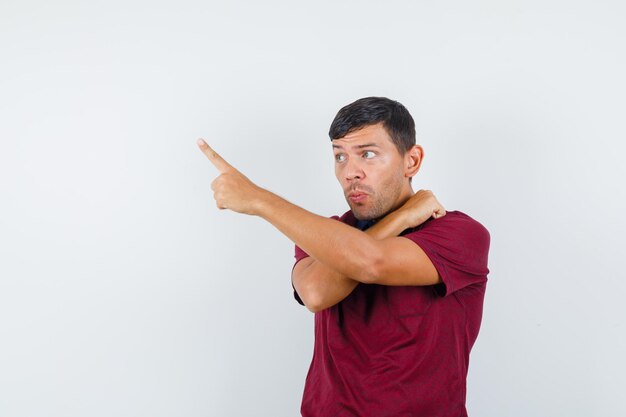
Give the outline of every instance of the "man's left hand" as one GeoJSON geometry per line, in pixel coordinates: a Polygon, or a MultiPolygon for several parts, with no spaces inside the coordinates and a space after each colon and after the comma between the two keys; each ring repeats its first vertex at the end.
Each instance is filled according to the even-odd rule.
{"type": "Polygon", "coordinates": [[[430,218],[438,219],[446,215],[445,209],[430,190],[419,190],[408,199],[397,211],[405,216],[404,217],[407,227],[415,227],[421,224],[430,218]]]}
{"type": "Polygon", "coordinates": [[[241,213],[254,215],[258,204],[265,190],[257,186],[244,175],[227,162],[202,139],[198,139],[197,143],[200,149],[214,166],[219,170],[220,174],[211,184],[218,209],[229,209],[241,213]]]}

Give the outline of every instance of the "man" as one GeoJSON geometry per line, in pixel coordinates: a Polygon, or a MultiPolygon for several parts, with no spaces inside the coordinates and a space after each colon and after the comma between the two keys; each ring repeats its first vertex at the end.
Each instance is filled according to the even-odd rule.
{"type": "Polygon", "coordinates": [[[453,417],[466,416],[465,399],[469,354],[479,330],[488,271],[487,260],[490,236],[482,225],[460,211],[446,212],[430,191],[412,192],[411,181],[423,161],[423,148],[415,143],[415,126],[411,115],[401,103],[382,97],[367,97],[345,106],[336,115],[329,132],[335,159],[335,173],[351,209],[340,217],[326,218],[311,213],[257,186],[226,162],[201,139],[198,146],[222,173],[212,184],[217,207],[262,217],[271,223],[296,244],[292,281],[295,299],[315,313],[315,343],[313,357],[306,380],[301,409],[303,417],[368,416],[430,416],[453,417]]]}

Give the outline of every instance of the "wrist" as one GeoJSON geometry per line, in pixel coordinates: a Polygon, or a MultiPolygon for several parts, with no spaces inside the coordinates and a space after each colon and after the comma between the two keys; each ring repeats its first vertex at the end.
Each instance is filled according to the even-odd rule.
{"type": "Polygon", "coordinates": [[[381,239],[399,236],[401,232],[408,228],[408,220],[405,212],[398,210],[389,213],[366,231],[366,232],[376,239],[381,239]]]}
{"type": "Polygon", "coordinates": [[[257,194],[253,201],[251,212],[250,214],[264,218],[266,218],[266,214],[272,211],[272,207],[275,203],[278,196],[265,189],[259,187],[258,193],[257,194]]]}
{"type": "Polygon", "coordinates": [[[389,214],[395,225],[398,231],[398,235],[403,231],[411,226],[409,217],[407,216],[407,212],[401,208],[389,214]]]}

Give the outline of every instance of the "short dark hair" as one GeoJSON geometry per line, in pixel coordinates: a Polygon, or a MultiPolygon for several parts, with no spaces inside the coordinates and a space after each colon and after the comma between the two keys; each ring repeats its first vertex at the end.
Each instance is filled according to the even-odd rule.
{"type": "Polygon", "coordinates": [[[391,138],[398,151],[403,155],[416,143],[415,123],[407,109],[400,103],[385,97],[366,97],[357,100],[345,106],[339,110],[332,123],[329,130],[330,140],[339,139],[351,132],[367,126],[383,122],[383,126],[391,138]]]}

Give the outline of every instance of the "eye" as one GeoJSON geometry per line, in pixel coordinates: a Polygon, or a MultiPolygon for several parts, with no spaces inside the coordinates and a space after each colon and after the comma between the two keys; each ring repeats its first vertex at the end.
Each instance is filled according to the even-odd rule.
{"type": "Polygon", "coordinates": [[[345,160],[345,155],[341,153],[339,153],[335,155],[335,159],[337,162],[341,162],[345,160]]]}
{"type": "Polygon", "coordinates": [[[376,154],[375,152],[371,151],[368,150],[363,153],[363,157],[367,159],[369,159],[373,158],[376,154]]]}

